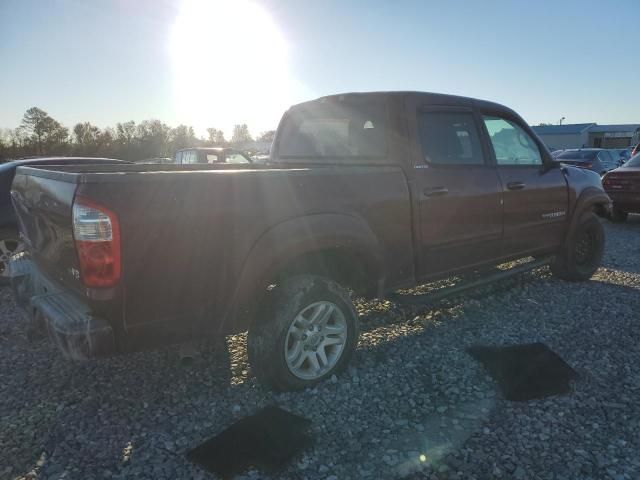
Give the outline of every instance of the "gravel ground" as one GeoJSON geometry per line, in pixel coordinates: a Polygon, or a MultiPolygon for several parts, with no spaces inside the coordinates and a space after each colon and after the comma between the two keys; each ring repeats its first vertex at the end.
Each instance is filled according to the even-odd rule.
{"type": "MultiPolygon", "coordinates": [[[[640,216],[621,226],[606,222],[607,244],[604,266],[588,283],[572,284],[554,280],[544,268],[500,285],[427,308],[400,306],[387,302],[358,302],[363,334],[350,370],[309,391],[276,395],[264,390],[249,373],[242,335],[227,339],[228,356],[212,349],[202,351],[188,367],[178,363],[176,347],[77,365],[63,360],[46,340],[28,342],[8,289],[0,288],[0,479],[23,478],[53,479],[132,478],[165,479],[214,477],[188,462],[183,454],[236,420],[272,403],[312,420],[315,443],[274,478],[344,479],[357,478],[393,478],[640,479],[640,344],[640,216]],[[464,351],[470,344],[511,344],[537,341],[544,342],[581,374],[570,395],[517,403],[504,400],[481,366],[464,351]]],[[[266,478],[263,472],[250,470],[244,478],[266,478]]]]}

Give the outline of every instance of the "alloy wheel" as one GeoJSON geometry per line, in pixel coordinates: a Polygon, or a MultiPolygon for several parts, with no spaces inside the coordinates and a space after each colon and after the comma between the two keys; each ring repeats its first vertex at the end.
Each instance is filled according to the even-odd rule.
{"type": "Polygon", "coordinates": [[[320,301],[308,305],[295,316],[288,330],[285,342],[285,358],[287,366],[291,373],[300,379],[309,380],[318,379],[335,367],[340,359],[347,341],[347,322],[343,313],[336,304],[326,301],[320,301]]]}

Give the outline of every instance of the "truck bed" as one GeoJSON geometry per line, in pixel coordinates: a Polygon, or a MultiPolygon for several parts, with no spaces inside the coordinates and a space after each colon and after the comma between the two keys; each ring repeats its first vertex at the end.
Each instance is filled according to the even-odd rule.
{"type": "MultiPolygon", "coordinates": [[[[411,202],[407,181],[401,168],[386,166],[342,166],[281,168],[264,166],[213,165],[209,166],[154,165],[96,166],[91,165],[48,168],[19,168],[13,187],[14,202],[26,237],[28,254],[53,286],[89,301],[94,312],[115,328],[117,338],[133,339],[152,336],[183,338],[207,331],[234,331],[239,325],[228,325],[229,307],[245,267],[295,253],[295,243],[323,242],[336,248],[347,248],[339,234],[345,219],[370,232],[384,261],[385,280],[391,285],[404,283],[413,277],[411,202]],[[117,287],[104,290],[86,289],[79,278],[71,222],[71,207],[76,195],[88,197],[116,213],[120,223],[122,259],[122,279],[117,287]],[[305,234],[286,239],[286,226],[295,222],[309,225],[305,234]],[[268,247],[255,259],[248,261],[258,242],[268,242],[268,247]],[[272,238],[268,235],[275,230],[282,232],[272,238]]],[[[127,350],[130,346],[122,344],[119,349],[127,350]]]]}

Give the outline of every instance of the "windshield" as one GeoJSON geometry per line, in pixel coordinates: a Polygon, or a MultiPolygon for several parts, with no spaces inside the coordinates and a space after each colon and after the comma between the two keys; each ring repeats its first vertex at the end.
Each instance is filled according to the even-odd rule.
{"type": "Polygon", "coordinates": [[[382,157],[386,156],[386,142],[387,116],[386,105],[382,102],[364,102],[357,98],[343,100],[339,98],[315,102],[293,108],[286,116],[283,122],[279,148],[279,158],[335,158],[382,157]]]}
{"type": "Polygon", "coordinates": [[[568,159],[576,161],[580,161],[593,160],[597,156],[598,152],[597,150],[586,150],[582,151],[578,150],[572,151],[566,151],[560,154],[556,158],[557,160],[568,159]]]}
{"type": "Polygon", "coordinates": [[[622,167],[622,168],[633,167],[640,167],[640,153],[638,154],[628,160],[622,167]]]}

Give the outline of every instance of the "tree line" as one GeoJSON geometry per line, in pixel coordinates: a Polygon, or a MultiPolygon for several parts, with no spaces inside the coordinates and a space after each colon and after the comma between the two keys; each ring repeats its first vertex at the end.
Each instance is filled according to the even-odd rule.
{"type": "MultiPolygon", "coordinates": [[[[52,117],[45,111],[37,107],[33,107],[26,110],[19,128],[0,130],[0,162],[13,159],[37,156],[95,156],[116,158],[134,161],[160,157],[173,157],[175,151],[183,148],[199,146],[227,146],[245,143],[253,140],[246,123],[235,125],[231,139],[227,141],[222,130],[211,128],[207,128],[207,137],[196,137],[193,127],[185,125],[171,127],[158,120],[145,120],[139,123],[132,121],[117,124],[113,127],[101,129],[89,122],[78,123],[70,130],[52,117]]],[[[275,131],[266,131],[257,137],[258,141],[272,142],[275,131]]]]}

